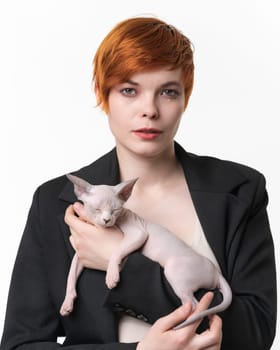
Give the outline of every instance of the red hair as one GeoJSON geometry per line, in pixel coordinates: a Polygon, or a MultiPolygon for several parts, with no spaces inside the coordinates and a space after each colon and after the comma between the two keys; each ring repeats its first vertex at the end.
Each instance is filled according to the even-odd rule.
{"type": "Polygon", "coordinates": [[[185,94],[185,108],[192,90],[193,82],[193,75],[194,71],[192,46],[190,40],[174,27],[157,18],[145,17],[137,17],[125,20],[116,25],[102,41],[95,55],[93,63],[94,64],[93,79],[96,91],[98,91],[98,103],[106,113],[108,110],[108,99],[110,91],[112,87],[127,80],[135,73],[166,67],[173,69],[181,68],[185,94]]]}

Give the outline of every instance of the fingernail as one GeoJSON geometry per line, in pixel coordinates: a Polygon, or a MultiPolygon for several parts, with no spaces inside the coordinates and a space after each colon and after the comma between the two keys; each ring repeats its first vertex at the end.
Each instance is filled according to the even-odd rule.
{"type": "Polygon", "coordinates": [[[76,210],[80,210],[82,205],[80,202],[75,202],[73,205],[74,209],[76,210]]]}

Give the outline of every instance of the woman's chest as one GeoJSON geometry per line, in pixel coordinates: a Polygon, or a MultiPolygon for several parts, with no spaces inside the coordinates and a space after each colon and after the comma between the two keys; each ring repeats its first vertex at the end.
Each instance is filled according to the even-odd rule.
{"type": "Polygon", "coordinates": [[[193,236],[197,223],[197,215],[189,192],[184,189],[181,191],[176,191],[170,194],[149,196],[139,196],[138,198],[134,198],[128,203],[127,207],[135,212],[140,216],[146,220],[155,223],[164,227],[177,236],[189,244],[191,244],[193,236]]]}

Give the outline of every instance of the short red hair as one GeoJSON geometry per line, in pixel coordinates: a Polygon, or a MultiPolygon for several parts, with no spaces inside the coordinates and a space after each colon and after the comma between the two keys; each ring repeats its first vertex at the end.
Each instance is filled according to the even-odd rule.
{"type": "Polygon", "coordinates": [[[110,89],[114,86],[127,80],[135,73],[166,67],[173,69],[181,68],[183,81],[185,92],[185,108],[192,90],[194,69],[192,46],[190,40],[174,27],[157,18],[149,17],[136,17],[122,21],[113,28],[101,43],[95,55],[93,63],[94,64],[93,79],[95,87],[98,92],[98,103],[105,112],[108,112],[108,100],[110,89]]]}

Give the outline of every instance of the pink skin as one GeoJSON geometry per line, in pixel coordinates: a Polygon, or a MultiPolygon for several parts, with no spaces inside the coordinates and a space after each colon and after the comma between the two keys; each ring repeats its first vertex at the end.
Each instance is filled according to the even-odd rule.
{"type": "Polygon", "coordinates": [[[173,151],[173,140],[179,126],[182,115],[184,111],[185,103],[184,89],[181,77],[181,69],[171,70],[165,69],[161,69],[150,72],[144,72],[135,74],[126,82],[124,82],[112,88],[109,97],[109,108],[108,119],[111,130],[115,138],[118,152],[118,155],[123,154],[143,157],[157,157],[161,155],[165,156],[173,151]]]}
{"type": "MultiPolygon", "coordinates": [[[[188,326],[178,330],[172,329],[177,325],[192,315],[207,309],[213,297],[212,293],[207,293],[200,301],[193,311],[190,303],[184,304],[173,312],[157,320],[151,327],[146,335],[137,345],[137,350],[168,350],[172,349],[177,350],[187,349],[208,350],[220,350],[222,337],[222,319],[216,315],[213,315],[210,320],[210,328],[200,334],[196,334],[196,329],[200,321],[198,321],[188,326]]],[[[122,239],[122,235],[118,235],[116,229],[105,228],[104,230],[96,230],[96,227],[88,223],[88,218],[83,206],[77,201],[72,207],[72,205],[67,208],[65,218],[67,223],[71,229],[72,236],[71,242],[83,260],[85,266],[102,270],[103,271],[107,269],[108,260],[114,250],[122,239]],[[98,246],[96,250],[89,248],[94,241],[94,247],[98,246]],[[83,236],[87,236],[86,242],[80,240],[83,236]],[[74,208],[79,217],[75,216],[74,208]],[[102,233],[102,240],[100,241],[100,233],[102,233]]]]}
{"type": "MultiPolygon", "coordinates": [[[[106,284],[109,289],[116,287],[120,279],[120,267],[124,259],[133,251],[140,249],[145,256],[157,262],[163,267],[165,276],[175,292],[183,303],[192,302],[194,307],[197,303],[193,293],[201,288],[210,289],[219,288],[224,297],[222,303],[191,317],[176,327],[176,329],[182,328],[206,316],[222,311],[230,305],[232,297],[230,287],[219,271],[210,260],[199,254],[169,231],[162,227],[147,221],[123,206],[130,196],[137,179],[126,181],[114,186],[99,185],[95,186],[76,176],[68,175],[68,179],[74,184],[74,191],[79,200],[83,201],[86,212],[90,223],[108,227],[116,225],[120,228],[124,235],[121,243],[112,254],[109,260],[106,276],[106,284]]],[[[75,255],[70,268],[65,299],[61,308],[61,315],[67,315],[72,312],[74,299],[77,297],[75,288],[77,280],[83,268],[81,261],[75,255]]]]}

